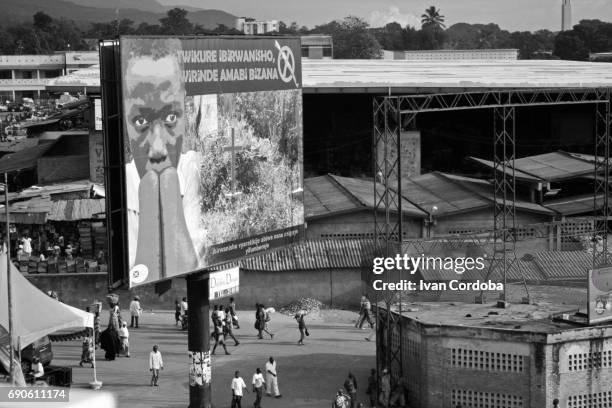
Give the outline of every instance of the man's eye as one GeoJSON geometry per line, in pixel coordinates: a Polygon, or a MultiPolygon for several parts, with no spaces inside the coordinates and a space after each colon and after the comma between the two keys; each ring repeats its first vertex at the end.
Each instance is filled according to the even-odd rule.
{"type": "Polygon", "coordinates": [[[139,117],[134,118],[133,122],[135,126],[140,128],[144,127],[148,125],[148,122],[146,118],[142,116],[137,116],[139,117]]]}
{"type": "Polygon", "coordinates": [[[177,119],[178,119],[177,115],[174,113],[170,113],[165,117],[164,121],[166,125],[172,125],[176,124],[177,119]]]}

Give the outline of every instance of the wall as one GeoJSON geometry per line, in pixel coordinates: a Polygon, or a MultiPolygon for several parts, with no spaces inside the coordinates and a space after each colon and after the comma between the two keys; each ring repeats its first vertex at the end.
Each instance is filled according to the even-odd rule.
{"type": "MultiPolygon", "coordinates": [[[[253,309],[256,301],[276,307],[284,306],[303,297],[316,298],[325,304],[340,308],[349,307],[353,308],[358,307],[362,291],[361,272],[357,270],[268,272],[240,270],[240,292],[235,297],[239,309],[253,309]]],[[[44,292],[55,290],[62,301],[75,307],[84,308],[97,300],[103,301],[107,293],[107,273],[84,273],[82,274],[52,274],[26,275],[28,280],[44,292]]],[[[155,295],[153,286],[145,286],[132,291],[126,290],[118,291],[122,308],[126,310],[133,295],[139,295],[144,308],[170,310],[174,309],[174,300],[186,296],[186,279],[179,278],[173,280],[171,289],[162,296],[155,295]]],[[[227,300],[221,300],[224,304],[227,300]]]]}
{"type": "MultiPolygon", "coordinates": [[[[371,209],[342,215],[336,215],[332,217],[319,218],[312,220],[308,220],[306,232],[306,237],[310,240],[335,238],[336,239],[349,239],[372,238],[374,231],[374,215],[371,209]]],[[[404,230],[406,238],[418,238],[422,236],[422,220],[418,219],[405,217],[404,222],[404,230]]],[[[381,214],[381,219],[385,215],[381,214]]]]}
{"type": "Polygon", "coordinates": [[[37,163],[38,183],[47,183],[55,181],[60,181],[80,179],[88,179],[90,171],[89,166],[89,160],[88,155],[73,155],[71,156],[61,156],[43,157],[39,159],[37,163]]]}

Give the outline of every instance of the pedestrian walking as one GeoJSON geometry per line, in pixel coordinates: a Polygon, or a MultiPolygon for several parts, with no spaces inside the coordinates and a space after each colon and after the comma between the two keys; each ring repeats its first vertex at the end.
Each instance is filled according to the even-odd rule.
{"type": "Polygon", "coordinates": [[[241,408],[241,400],[243,396],[243,391],[249,392],[244,380],[240,376],[240,371],[235,371],[235,376],[232,380],[231,385],[232,393],[232,397],[231,408],[241,408]]]}
{"type": "Polygon", "coordinates": [[[382,375],[380,379],[380,393],[379,400],[380,404],[384,406],[384,407],[388,406],[390,397],[391,386],[390,381],[390,374],[386,368],[382,370],[382,375]]]}
{"type": "Polygon", "coordinates": [[[214,321],[215,326],[214,327],[214,334],[213,334],[215,341],[211,355],[214,355],[217,347],[220,343],[221,344],[224,350],[226,355],[230,355],[226,347],[226,345],[223,326],[222,325],[220,320],[215,318],[214,321]]]}
{"type": "Polygon", "coordinates": [[[300,333],[300,338],[298,342],[298,345],[304,345],[303,339],[304,341],[305,335],[309,337],[309,333],[305,322],[305,316],[306,312],[302,310],[298,312],[295,316],[295,318],[298,324],[298,328],[300,333]]]}
{"type": "Polygon", "coordinates": [[[275,314],[275,310],[273,307],[267,308],[266,309],[264,305],[261,306],[264,310],[264,327],[263,331],[267,333],[270,337],[272,339],[274,338],[274,334],[271,331],[270,324],[271,326],[271,317],[274,312],[275,314]]]}
{"type": "Polygon", "coordinates": [[[131,319],[130,327],[133,328],[138,328],[139,326],[139,317],[140,317],[142,313],[142,309],[139,296],[134,296],[133,300],[131,302],[129,307],[130,311],[131,319]]]}
{"type": "Polygon", "coordinates": [[[378,384],[376,370],[371,368],[371,373],[368,379],[368,385],[365,393],[369,396],[370,408],[375,408],[377,400],[377,392],[378,384]]]}
{"type": "Polygon", "coordinates": [[[180,326],[181,308],[180,304],[178,300],[175,300],[175,322],[176,326],[180,326]]]}
{"type": "Polygon", "coordinates": [[[258,332],[258,338],[263,340],[263,333],[264,331],[269,335],[272,340],[275,335],[269,331],[269,326],[270,314],[266,312],[264,304],[256,304],[256,318],[255,327],[258,332]]]}
{"type": "Polygon", "coordinates": [[[277,369],[276,362],[271,355],[265,365],[266,372],[267,394],[269,396],[271,396],[273,392],[275,398],[280,398],[282,397],[279,391],[278,382],[277,369]]]}
{"type": "Polygon", "coordinates": [[[350,408],[355,408],[356,406],[357,388],[357,381],[355,377],[352,373],[348,373],[348,376],[344,383],[344,388],[348,394],[350,398],[350,408]]]}
{"type": "Polygon", "coordinates": [[[164,369],[162,355],[158,349],[158,345],[155,343],[149,357],[149,362],[150,370],[152,374],[150,385],[153,386],[159,386],[158,382],[159,380],[159,372],[164,369]]]}
{"type": "Polygon", "coordinates": [[[235,302],[234,297],[230,297],[229,302],[229,307],[230,313],[232,317],[232,322],[236,329],[240,329],[238,318],[236,311],[236,306],[235,302]]]}
{"type": "Polygon", "coordinates": [[[266,388],[266,383],[260,368],[257,368],[255,373],[253,376],[252,380],[253,392],[255,393],[255,397],[254,408],[261,408],[261,401],[263,393],[266,388]]]}
{"type": "Polygon", "coordinates": [[[371,316],[371,303],[367,296],[368,295],[363,295],[361,299],[361,309],[362,309],[359,321],[357,326],[359,329],[363,329],[363,325],[366,320],[372,329],[374,325],[371,316]]]}
{"type": "Polygon", "coordinates": [[[129,348],[129,332],[127,326],[127,322],[123,322],[121,327],[119,331],[119,337],[121,344],[121,350],[125,355],[125,356],[129,358],[130,357],[129,348]]]}
{"type": "Polygon", "coordinates": [[[234,340],[236,347],[240,344],[238,340],[236,338],[233,333],[233,328],[232,317],[229,308],[226,308],[224,316],[225,316],[225,323],[223,327],[224,331],[224,334],[225,338],[230,337],[234,340]]]}

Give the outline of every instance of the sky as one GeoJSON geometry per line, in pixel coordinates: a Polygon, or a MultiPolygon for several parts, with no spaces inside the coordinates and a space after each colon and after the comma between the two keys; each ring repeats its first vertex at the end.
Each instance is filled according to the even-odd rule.
{"type": "MultiPolygon", "coordinates": [[[[447,26],[460,22],[475,23],[496,23],[503,29],[514,31],[534,31],[540,29],[559,30],[561,23],[561,0],[380,0],[157,0],[164,5],[187,5],[202,8],[223,10],[238,16],[253,17],[257,19],[276,19],[289,23],[295,21],[310,28],[314,26],[350,15],[358,16],[366,19],[373,27],[380,26],[395,20],[403,25],[420,26],[420,16],[426,8],[434,4],[445,17],[447,26]]],[[[573,24],[582,19],[598,19],[612,22],[612,0],[572,0],[573,24]]]]}

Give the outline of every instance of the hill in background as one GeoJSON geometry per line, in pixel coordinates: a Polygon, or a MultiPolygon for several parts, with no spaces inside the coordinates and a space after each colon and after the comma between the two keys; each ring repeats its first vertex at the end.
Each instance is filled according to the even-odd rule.
{"type": "MultiPolygon", "coordinates": [[[[100,0],[74,0],[73,2],[64,0],[20,0],[2,0],[0,19],[0,26],[6,26],[27,21],[32,21],[32,15],[41,10],[55,19],[64,19],[73,20],[78,23],[105,22],[114,21],[117,17],[116,10],[119,9],[119,19],[129,19],[134,21],[137,25],[142,22],[153,24],[159,23],[159,19],[164,17],[167,10],[171,8],[162,5],[155,0],[104,0],[104,8],[90,6],[95,3],[100,4],[100,0]]],[[[220,24],[234,28],[236,16],[220,10],[210,10],[186,8],[189,12],[188,17],[192,23],[199,24],[208,29],[214,29],[220,24]]]]}

